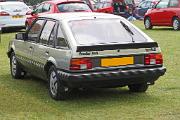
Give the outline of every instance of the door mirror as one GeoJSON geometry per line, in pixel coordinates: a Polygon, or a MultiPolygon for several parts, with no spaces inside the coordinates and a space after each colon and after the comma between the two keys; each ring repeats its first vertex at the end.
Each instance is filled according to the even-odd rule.
{"type": "Polygon", "coordinates": [[[27,33],[17,33],[15,37],[15,39],[20,40],[24,40],[25,42],[28,38],[28,37],[27,33]]]}
{"type": "Polygon", "coordinates": [[[32,17],[33,16],[37,14],[36,10],[33,10],[31,13],[32,17]]]}

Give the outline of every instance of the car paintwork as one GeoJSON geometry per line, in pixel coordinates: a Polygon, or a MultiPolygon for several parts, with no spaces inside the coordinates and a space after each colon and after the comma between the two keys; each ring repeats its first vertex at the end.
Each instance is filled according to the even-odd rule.
{"type": "MultiPolygon", "coordinates": [[[[45,12],[39,12],[35,14],[28,15],[26,21],[26,25],[30,26],[35,19],[40,16],[48,14],[57,13],[61,13],[58,9],[57,5],[59,4],[70,3],[85,3],[81,0],[56,0],[54,1],[45,1],[43,2],[39,5],[38,6],[34,11],[36,11],[42,4],[42,6],[46,4],[47,4],[51,5],[50,10],[45,12]]],[[[92,10],[88,11],[86,12],[92,12],[92,10]]]]}
{"type": "Polygon", "coordinates": [[[156,7],[161,1],[153,8],[150,11],[149,9],[145,15],[145,17],[150,17],[151,21],[153,26],[172,26],[172,21],[174,17],[176,17],[180,18],[180,0],[179,1],[178,6],[176,7],[169,7],[169,6],[166,8],[156,8],[156,7]]]}
{"type": "MultiPolygon", "coordinates": [[[[59,75],[62,75],[62,78],[66,78],[66,75],[72,74],[74,77],[83,78],[78,76],[82,74],[83,76],[92,74],[97,75],[99,74],[95,71],[101,71],[101,74],[106,71],[109,71],[111,76],[111,70],[122,70],[127,68],[131,71],[136,68],[138,75],[140,75],[141,70],[147,70],[151,67],[150,71],[152,71],[152,68],[163,69],[161,65],[157,65],[147,66],[142,63],[143,59],[139,64],[136,60],[138,64],[122,66],[108,67],[95,66],[95,67],[89,70],[80,70],[76,71],[70,70],[70,62],[72,58],[90,58],[94,61],[93,65],[98,63],[96,61],[102,58],[109,58],[123,56],[137,56],[152,53],[159,53],[162,51],[155,42],[136,27],[125,19],[119,16],[109,14],[97,13],[84,13],[75,13],[53,14],[48,14],[38,18],[37,20],[52,21],[56,21],[55,32],[58,28],[62,28],[63,33],[65,33],[65,39],[67,40],[68,46],[66,47],[58,48],[55,46],[45,45],[39,42],[39,37],[41,33],[40,32],[36,40],[37,41],[28,41],[28,39],[24,40],[19,39],[15,39],[10,42],[8,50],[8,54],[10,57],[11,52],[14,51],[18,61],[23,67],[23,69],[40,78],[47,80],[48,64],[53,64],[57,68],[59,75]],[[91,20],[95,18],[98,19],[118,19],[122,21],[137,30],[139,35],[140,34],[147,40],[142,43],[135,43],[131,42],[126,44],[113,45],[111,44],[101,45],[97,46],[93,45],[79,45],[76,40],[69,26],[69,21],[78,20],[89,19],[91,20]],[[107,45],[112,46],[110,47],[114,49],[104,49],[107,45]],[[150,46],[145,48],[142,44],[149,44],[150,46]],[[95,50],[85,50],[89,46],[95,50]],[[125,45],[130,47],[124,48],[120,48],[125,45]],[[104,50],[97,50],[96,47],[103,49],[104,50]],[[79,51],[78,47],[85,48],[80,50],[79,51]],[[118,48],[112,47],[114,46],[118,47],[119,45],[121,46],[118,48]]],[[[163,73],[159,74],[151,79],[156,80],[160,75],[164,74],[164,70],[163,73]]],[[[71,82],[68,77],[65,82],[71,82]]],[[[119,71],[114,71],[118,74],[119,71]]],[[[71,80],[76,82],[76,79],[71,80]]],[[[112,77],[107,77],[110,79],[112,77]]],[[[28,32],[30,29],[26,31],[28,32]]],[[[93,80],[92,78],[92,82],[94,82],[93,80]]],[[[120,84],[118,83],[116,86],[120,84]]]]}

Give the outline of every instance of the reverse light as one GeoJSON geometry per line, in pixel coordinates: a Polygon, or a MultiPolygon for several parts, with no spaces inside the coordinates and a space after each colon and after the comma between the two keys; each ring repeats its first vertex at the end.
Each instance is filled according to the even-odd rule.
{"type": "Polygon", "coordinates": [[[0,11],[0,16],[9,16],[10,14],[6,12],[2,11],[1,13],[0,11]]]}
{"type": "Polygon", "coordinates": [[[149,54],[145,55],[144,64],[147,65],[152,65],[159,64],[163,64],[163,58],[161,53],[157,53],[159,54],[149,54]]]}
{"type": "Polygon", "coordinates": [[[91,59],[87,58],[73,58],[72,60],[71,58],[70,65],[70,70],[81,70],[92,69],[92,63],[91,59]]]}

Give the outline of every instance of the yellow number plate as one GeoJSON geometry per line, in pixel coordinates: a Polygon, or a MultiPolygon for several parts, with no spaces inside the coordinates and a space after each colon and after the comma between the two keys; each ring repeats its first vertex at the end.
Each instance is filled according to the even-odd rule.
{"type": "Polygon", "coordinates": [[[23,18],[23,16],[12,16],[13,19],[23,18]]]}
{"type": "Polygon", "coordinates": [[[101,66],[104,67],[109,67],[118,66],[122,66],[134,64],[134,57],[124,57],[120,58],[105,58],[101,59],[101,66]]]}

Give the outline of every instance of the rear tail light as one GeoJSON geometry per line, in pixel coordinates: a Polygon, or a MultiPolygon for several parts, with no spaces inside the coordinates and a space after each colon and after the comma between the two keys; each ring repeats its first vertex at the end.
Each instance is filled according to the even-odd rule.
{"type": "Polygon", "coordinates": [[[91,59],[87,58],[73,58],[72,60],[71,58],[70,65],[70,70],[81,70],[92,69],[92,63],[91,59]]]}
{"type": "Polygon", "coordinates": [[[10,14],[6,12],[0,12],[0,16],[9,16],[10,14]]]}
{"type": "Polygon", "coordinates": [[[163,64],[163,60],[162,55],[161,53],[157,54],[149,54],[145,55],[145,59],[144,64],[147,65],[161,64],[163,64]]]}

